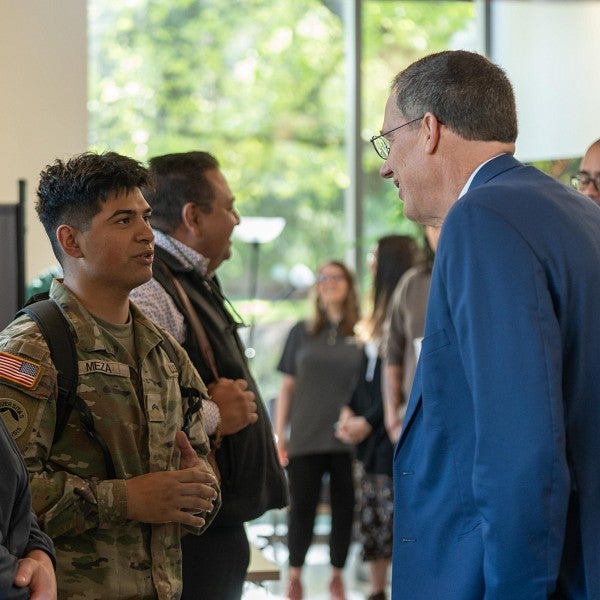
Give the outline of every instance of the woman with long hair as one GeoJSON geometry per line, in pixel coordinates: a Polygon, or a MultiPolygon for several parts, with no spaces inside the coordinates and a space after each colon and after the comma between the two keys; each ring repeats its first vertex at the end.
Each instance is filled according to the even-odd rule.
{"type": "Polygon", "coordinates": [[[325,476],[329,476],[329,496],[331,511],[330,556],[332,572],[329,589],[332,600],[345,600],[345,593],[342,575],[351,542],[354,508],[354,488],[352,472],[352,448],[335,438],[335,426],[341,407],[346,404],[359,368],[362,352],[355,339],[354,328],[359,319],[359,305],[353,273],[340,261],[328,261],[319,269],[314,290],[314,314],[311,319],[296,323],[289,333],[278,368],[284,374],[275,408],[275,429],[280,460],[287,467],[290,496],[290,507],[288,519],[289,575],[287,599],[299,600],[303,597],[301,575],[306,555],[312,541],[315,518],[325,476]]]}

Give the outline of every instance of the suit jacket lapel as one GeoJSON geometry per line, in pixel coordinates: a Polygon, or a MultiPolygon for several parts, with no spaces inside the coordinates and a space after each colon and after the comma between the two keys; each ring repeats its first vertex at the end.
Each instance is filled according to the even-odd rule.
{"type": "Polygon", "coordinates": [[[421,379],[422,361],[419,359],[416,370],[410,395],[409,401],[402,428],[401,434],[396,447],[396,453],[404,441],[404,440],[414,417],[422,401],[422,386],[421,379]]]}

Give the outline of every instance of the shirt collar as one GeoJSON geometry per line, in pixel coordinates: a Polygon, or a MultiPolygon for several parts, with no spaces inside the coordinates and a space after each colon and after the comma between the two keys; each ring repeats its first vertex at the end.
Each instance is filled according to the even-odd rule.
{"type": "Polygon", "coordinates": [[[490,158],[479,165],[472,173],[459,194],[458,198],[460,198],[467,193],[475,177],[484,165],[505,153],[502,153],[497,155],[490,158]]]}
{"type": "Polygon", "coordinates": [[[164,250],[175,256],[183,262],[189,268],[197,271],[203,276],[208,276],[208,271],[209,259],[204,256],[185,244],[171,236],[159,230],[154,229],[155,244],[164,250]]]}

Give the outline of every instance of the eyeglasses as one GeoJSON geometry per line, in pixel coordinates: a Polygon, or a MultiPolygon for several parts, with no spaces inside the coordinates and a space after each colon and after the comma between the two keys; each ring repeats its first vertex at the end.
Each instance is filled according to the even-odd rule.
{"type": "Polygon", "coordinates": [[[423,116],[416,119],[410,121],[371,138],[370,141],[379,157],[380,157],[384,160],[388,158],[390,151],[390,147],[385,137],[391,133],[395,131],[413,123],[421,120],[423,116]]]}
{"type": "Polygon", "coordinates": [[[595,186],[596,191],[600,192],[600,172],[593,177],[586,171],[580,171],[575,175],[571,176],[571,184],[576,190],[580,190],[585,187],[591,183],[595,186]]]}
{"type": "Polygon", "coordinates": [[[316,279],[317,283],[332,282],[337,282],[345,280],[345,276],[341,274],[330,274],[332,275],[319,274],[316,279]]]}

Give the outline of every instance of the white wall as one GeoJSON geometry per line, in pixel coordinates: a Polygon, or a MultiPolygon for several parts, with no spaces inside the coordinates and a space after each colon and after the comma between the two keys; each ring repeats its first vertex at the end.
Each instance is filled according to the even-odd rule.
{"type": "Polygon", "coordinates": [[[17,201],[18,179],[26,178],[28,191],[26,208],[27,222],[26,251],[27,281],[55,262],[47,237],[35,214],[34,203],[39,172],[57,157],[63,158],[87,150],[87,47],[86,0],[0,0],[0,144],[0,203],[12,203],[17,201]]]}
{"type": "Polygon", "coordinates": [[[524,161],[576,157],[582,156],[590,143],[600,137],[600,77],[598,63],[600,56],[600,2],[596,0],[570,0],[566,1],[544,0],[495,0],[490,4],[492,21],[491,59],[505,69],[515,88],[520,132],[517,142],[517,157],[524,161]]]}

